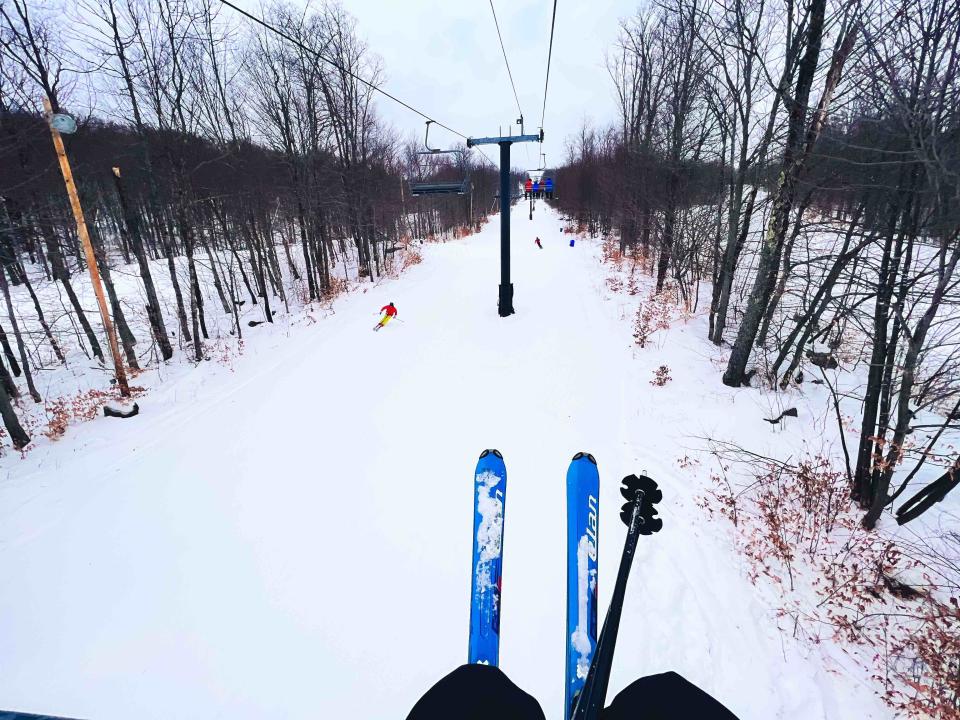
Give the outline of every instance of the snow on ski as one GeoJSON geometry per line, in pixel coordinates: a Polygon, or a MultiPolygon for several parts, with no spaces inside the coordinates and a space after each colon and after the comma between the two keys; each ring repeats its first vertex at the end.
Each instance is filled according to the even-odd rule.
{"type": "Polygon", "coordinates": [[[578,695],[586,680],[597,641],[598,532],[599,524],[599,476],[595,459],[589,453],[577,453],[569,465],[567,476],[567,614],[566,641],[565,717],[570,718],[578,695]]]}
{"type": "Polygon", "coordinates": [[[505,508],[506,470],[502,455],[496,450],[485,450],[480,456],[476,468],[474,484],[474,508],[470,628],[468,662],[497,666],[499,661],[499,636],[502,556],[505,508]]]}

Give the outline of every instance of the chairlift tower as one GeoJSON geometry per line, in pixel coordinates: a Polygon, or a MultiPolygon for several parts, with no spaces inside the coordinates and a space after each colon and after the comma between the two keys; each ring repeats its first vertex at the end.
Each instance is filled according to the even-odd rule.
{"type": "Polygon", "coordinates": [[[501,227],[501,280],[499,288],[498,312],[501,317],[507,317],[515,312],[513,305],[513,286],[510,276],[510,215],[512,191],[510,185],[510,151],[512,143],[523,142],[542,142],[544,136],[542,128],[538,134],[523,134],[522,117],[517,121],[521,126],[521,134],[516,136],[468,138],[466,142],[468,148],[488,144],[497,144],[500,148],[500,183],[501,227]]]}

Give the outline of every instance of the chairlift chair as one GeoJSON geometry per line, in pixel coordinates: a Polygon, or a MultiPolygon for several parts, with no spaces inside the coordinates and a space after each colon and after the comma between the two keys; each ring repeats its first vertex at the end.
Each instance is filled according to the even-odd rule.
{"type": "MultiPolygon", "coordinates": [[[[470,180],[468,175],[459,181],[445,181],[409,182],[410,191],[412,196],[461,195],[467,194],[470,189],[470,180]]],[[[430,125],[433,121],[429,119],[426,123],[426,133],[424,143],[426,150],[417,153],[418,156],[433,156],[449,154],[457,155],[460,159],[462,167],[463,150],[458,149],[444,150],[430,147],[428,142],[430,125]]]]}

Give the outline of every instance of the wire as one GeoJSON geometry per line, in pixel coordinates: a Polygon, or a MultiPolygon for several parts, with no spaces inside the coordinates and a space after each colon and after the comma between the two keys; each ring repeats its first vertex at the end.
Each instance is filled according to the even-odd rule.
{"type": "Polygon", "coordinates": [[[503,42],[492,0],[489,0],[489,2],[494,21],[504,58],[508,74],[515,98],[520,116],[523,117],[523,112],[520,106],[517,92],[512,75],[512,73],[503,42]]]}
{"type": "MultiPolygon", "coordinates": [[[[524,115],[518,98],[518,94],[515,86],[510,65],[508,60],[494,7],[492,0],[489,1],[490,6],[502,51],[505,63],[519,113],[522,119],[524,115]]],[[[524,148],[528,164],[530,163],[529,150],[525,143],[524,148]]]]}
{"type": "Polygon", "coordinates": [[[552,16],[548,54],[548,58],[542,110],[540,128],[542,129],[545,116],[545,111],[552,55],[552,46],[553,42],[555,21],[557,4],[557,0],[554,0],[552,16]]]}
{"type": "MultiPolygon", "coordinates": [[[[348,75],[373,90],[431,122],[466,140],[468,137],[462,133],[432,118],[423,112],[363,78],[355,73],[345,68],[334,60],[313,49],[308,47],[293,37],[274,26],[238,7],[228,0],[218,0],[223,4],[281,37],[296,45],[303,50],[334,66],[341,72],[348,75]]],[[[480,155],[495,167],[499,167],[481,150],[480,155]]]]}

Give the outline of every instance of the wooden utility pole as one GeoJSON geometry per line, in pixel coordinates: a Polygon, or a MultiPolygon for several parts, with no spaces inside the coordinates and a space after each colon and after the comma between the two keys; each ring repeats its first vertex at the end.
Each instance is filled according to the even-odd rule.
{"type": "Polygon", "coordinates": [[[52,108],[48,98],[44,98],[44,104],[54,144],[80,238],[82,243],[91,280],[97,299],[102,320],[108,339],[114,362],[117,382],[123,397],[131,397],[125,370],[113,324],[110,317],[102,285],[97,262],[93,249],[76,187],[60,133],[49,121],[52,114],[52,108]]]}

